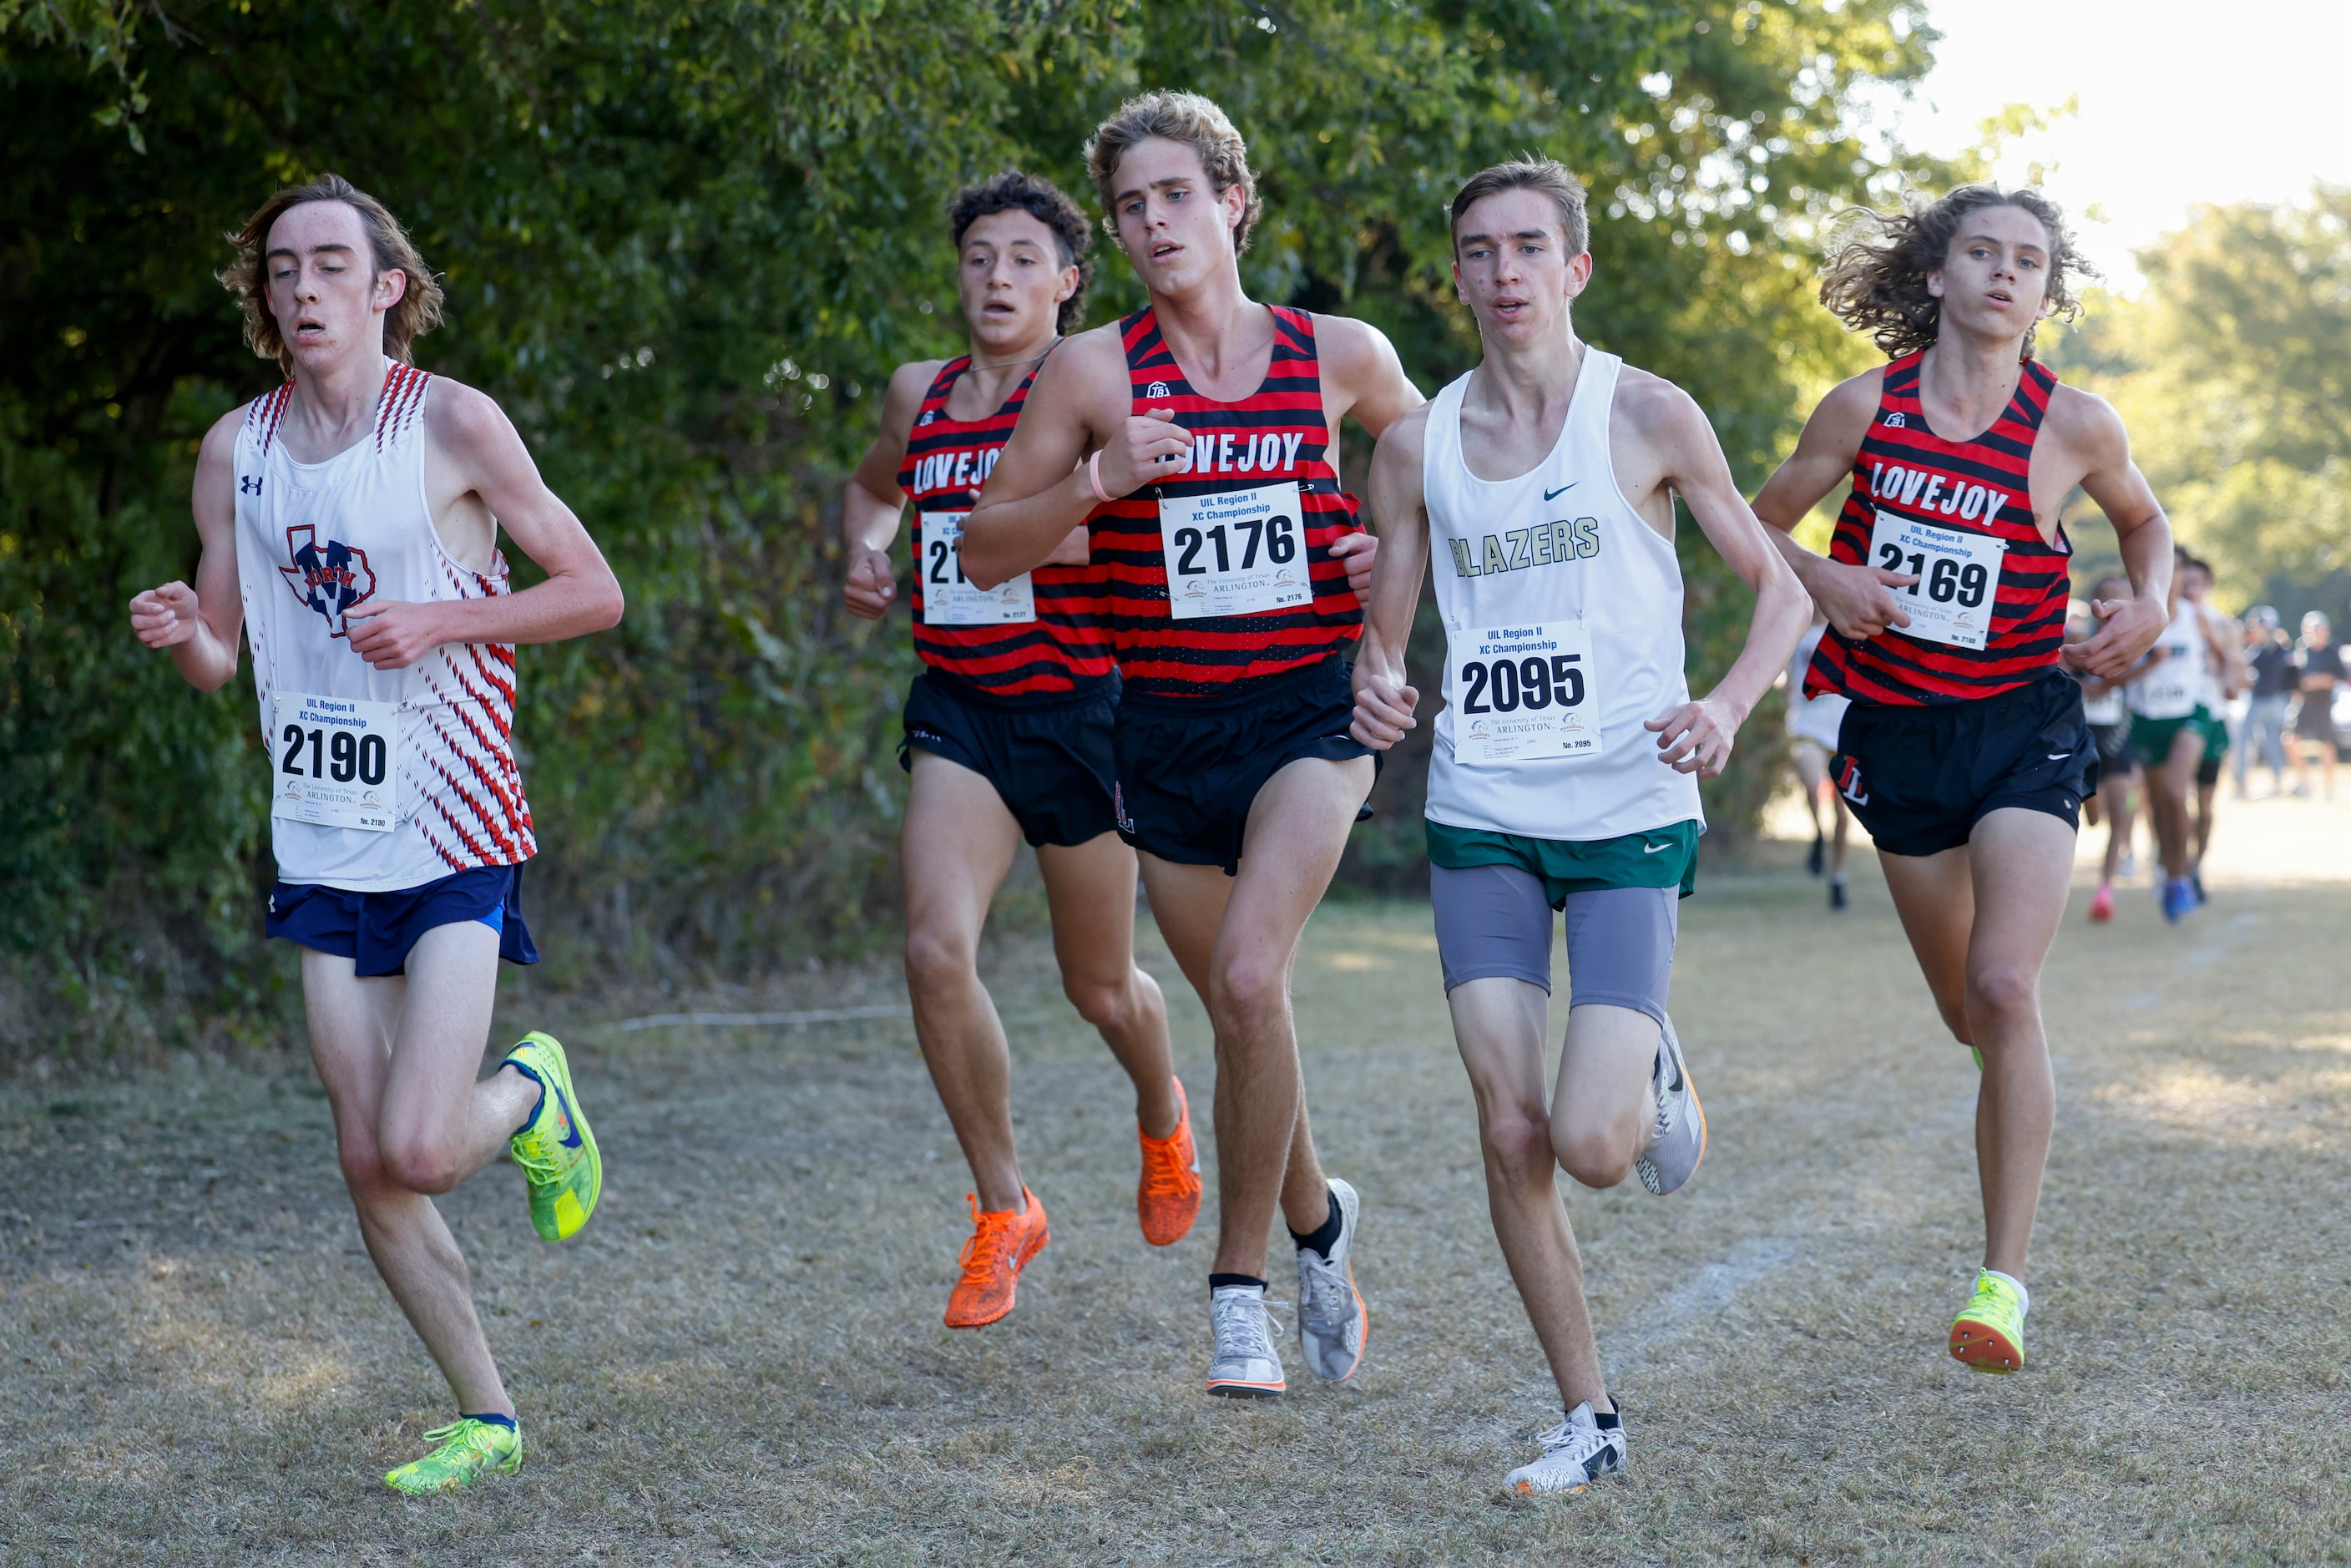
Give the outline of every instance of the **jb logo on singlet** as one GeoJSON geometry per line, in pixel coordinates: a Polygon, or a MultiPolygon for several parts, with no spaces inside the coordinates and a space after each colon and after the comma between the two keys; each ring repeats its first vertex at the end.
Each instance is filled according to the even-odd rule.
{"type": "Polygon", "coordinates": [[[300,525],[287,528],[288,551],[292,565],[277,569],[298,601],[328,620],[332,638],[347,637],[347,613],[372,596],[377,583],[364,550],[333,540],[318,543],[313,525],[300,525]]]}

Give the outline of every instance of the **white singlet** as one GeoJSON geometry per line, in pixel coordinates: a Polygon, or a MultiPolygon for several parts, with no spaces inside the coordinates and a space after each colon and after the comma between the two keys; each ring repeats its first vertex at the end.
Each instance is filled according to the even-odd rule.
{"type": "Polygon", "coordinates": [[[2188,717],[2205,701],[2207,646],[2200,612],[2192,602],[2181,598],[2175,614],[2155,645],[2166,657],[2150,665],[2127,684],[2128,704],[2131,713],[2152,720],[2188,717]]]}
{"type": "Polygon", "coordinates": [[[1684,669],[1683,586],[1674,549],[1621,496],[1611,464],[1608,427],[1622,360],[1587,347],[1569,410],[1554,449],[1531,471],[1509,481],[1485,481],[1468,471],[1461,454],[1460,414],[1468,374],[1444,388],[1430,406],[1425,435],[1424,483],[1436,591],[1449,644],[1426,798],[1426,817],[1448,825],[1576,842],[1612,838],[1703,818],[1697,779],[1666,766],[1646,722],[1689,701],[1684,669]]]}
{"type": "Polygon", "coordinates": [[[281,880],[370,893],[408,889],[471,867],[520,863],[537,850],[511,740],[517,665],[512,645],[453,643],[435,648],[404,671],[376,670],[349,647],[346,614],[363,604],[483,599],[510,592],[506,559],[495,551],[486,573],[467,569],[446,553],[431,517],[423,482],[424,409],[430,373],[389,361],[372,433],[323,463],[298,464],[274,437],[293,391],[290,382],[249,405],[235,447],[237,560],[246,635],[253,650],[260,722],[272,771],[272,840],[281,880]]]}
{"type": "Polygon", "coordinates": [[[1852,701],[1841,694],[1828,692],[1809,699],[1803,695],[1805,674],[1827,627],[1824,623],[1810,628],[1800,640],[1788,665],[1784,687],[1787,734],[1793,738],[1809,740],[1833,754],[1837,752],[1842,720],[1852,701]]]}

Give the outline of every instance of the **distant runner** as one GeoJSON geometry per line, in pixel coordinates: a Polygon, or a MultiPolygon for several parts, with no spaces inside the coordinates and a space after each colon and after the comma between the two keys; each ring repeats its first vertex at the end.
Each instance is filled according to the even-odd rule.
{"type": "MultiPolygon", "coordinates": [[[[2084,804],[2095,823],[2102,815],[2107,833],[2099,882],[2088,911],[2092,922],[2107,923],[2113,915],[2113,887],[2125,852],[2136,830],[2135,810],[2139,769],[2130,741],[2131,725],[2126,699],[2126,685],[2082,674],[2083,710],[2097,750],[2099,767],[2096,793],[2084,804]]],[[[2128,595],[2128,580],[2107,575],[2093,585],[2093,601],[2109,602],[2128,595]]],[[[2095,618],[2084,602],[2078,633],[2069,616],[2068,643],[2085,642],[2095,634],[2095,618]]]]}
{"type": "Polygon", "coordinates": [[[2236,798],[2247,799],[2247,770],[2256,754],[2272,771],[2272,799],[2284,793],[2286,724],[2294,692],[2296,676],[2291,643],[2282,630],[2276,609],[2262,603],[2246,612],[2244,659],[2251,683],[2245,723],[2233,763],[2236,798]]]}
{"type": "Polygon", "coordinates": [[[1720,773],[1740,726],[1783,666],[1809,612],[1801,590],[1742,499],[1704,413],[1686,392],[1578,340],[1571,308],[1593,274],[1583,186],[1557,162],[1499,164],[1472,177],[1451,202],[1456,286],[1480,327],[1483,362],[1389,428],[1373,460],[1372,497],[1386,538],[1355,681],[1354,734],[1384,751],[1416,725],[1417,691],[1405,685],[1405,653],[1430,556],[1448,648],[1426,810],[1434,919],[1457,1042],[1474,1089],[1494,1228],[1561,1394],[1565,1419],[1541,1437],[1541,1454],[1504,1479],[1520,1494],[1571,1493],[1625,1466],[1626,1435],[1601,1369],[1575,1239],[1555,1186],[1555,1169],[1603,1189],[1635,1172],[1651,1193],[1674,1192],[1694,1175],[1706,1147],[1706,1123],[1667,1008],[1681,898],[1692,892],[1702,814],[1697,780],[1720,773]],[[1758,600],[1744,651],[1716,690],[1693,701],[1685,678],[1682,580],[1673,539],[1676,495],[1758,600]],[[1563,910],[1573,991],[1556,1089],[1547,1099],[1543,1082],[1554,910],[1563,910]]]}
{"type": "MultiPolygon", "coordinates": [[[[2209,636],[2200,610],[2181,596],[2175,579],[2170,621],[2128,681],[2127,698],[2132,716],[2132,746],[2144,771],[2148,811],[2164,874],[2158,893],[2165,919],[2175,924],[2201,902],[2190,875],[2192,847],[2189,804],[2206,740],[2209,636]]],[[[2175,572],[2186,557],[2182,551],[2175,559],[2175,572]]]]}
{"type": "Polygon", "coordinates": [[[1102,616],[1102,578],[1076,533],[1034,570],[983,591],[961,570],[961,523],[1013,430],[1039,371],[1083,315],[1091,225],[1067,195],[1046,181],[1012,170],[957,193],[948,214],[969,352],[902,366],[890,380],[877,435],[843,497],[847,608],[878,618],[896,596],[892,549],[907,503],[914,505],[913,638],[925,667],[908,694],[899,757],[912,776],[901,841],[907,913],[905,967],[917,1040],[974,1176],[973,1222],[944,1318],[948,1328],[984,1327],[1013,1310],[1019,1273],[1050,1239],[1045,1209],[1024,1185],[1016,1155],[1007,1033],[977,971],[977,946],[989,906],[1024,840],[1033,847],[1046,889],[1064,991],[1134,1081],[1142,1161],[1136,1211],[1147,1243],[1169,1246],[1190,1231],[1203,1192],[1181,1083],[1174,1078],[1164,1002],[1157,986],[1132,959],[1136,857],[1114,834],[1111,747],[1119,684],[1102,616]]]}
{"type": "Polygon", "coordinates": [[[2189,862],[2189,880],[2199,904],[2208,901],[2200,872],[2212,839],[2218,786],[2223,758],[2231,745],[2226,719],[2228,706],[2245,691],[2249,678],[2243,657],[2244,628],[2209,602],[2212,576],[2209,562],[2182,550],[2179,572],[2181,598],[2199,612],[2207,641],[2205,710],[2199,721],[2205,746],[2197,769],[2189,862]]]}
{"type": "Polygon", "coordinates": [[[1839,727],[1851,701],[1836,692],[1807,696],[1803,690],[1805,674],[1827,623],[1819,618],[1800,639],[1788,664],[1785,685],[1786,721],[1792,760],[1815,834],[1806,862],[1809,875],[1827,875],[1828,904],[1833,912],[1848,906],[1845,867],[1850,813],[1829,779],[1829,760],[1837,749],[1839,727]],[[1822,816],[1823,797],[1833,821],[1833,842],[1824,836],[1822,816]]]}
{"type": "Polygon", "coordinates": [[[1835,387],[1812,416],[1795,453],[1767,483],[1754,506],[1830,622],[1806,686],[1853,696],[1834,768],[1839,789],[1874,838],[1896,906],[1947,1025],[1982,1061],[1976,1134],[1987,1228],[1983,1268],[1948,1338],[1951,1354],[1981,1371],[2014,1371],[2024,1364],[2025,1260],[2053,1121],[2054,1083],[2038,1005],[2040,971],[2066,905],[2081,803],[2097,757],[2076,683],[2060,669],[2071,554],[2058,508],[2078,484],[2115,524],[2132,596],[2093,603],[2102,630],[2062,654],[2073,670],[2117,680],[2163,630],[2173,561],[2169,525],[2134,462],[2122,422],[2103,400],[2064,385],[2031,356],[2038,321],[2076,309],[2070,283],[2082,266],[2058,209],[2037,193],[1970,184],[1880,220],[1882,239],[1850,243],[1831,260],[1821,297],[1851,329],[1869,331],[1892,362],[1835,387]],[[1826,559],[1798,546],[1788,532],[1839,483],[1851,482],[1826,559]]]}
{"type": "Polygon", "coordinates": [[[2302,635],[2295,655],[2299,700],[2295,715],[2292,752],[2296,778],[2295,794],[2307,796],[2309,762],[2314,756],[2322,763],[2325,800],[2334,799],[2338,756],[2332,716],[2335,693],[2347,674],[2341,649],[2333,640],[2331,623],[2325,614],[2314,611],[2304,615],[2301,624],[2302,635]]]}
{"type": "Polygon", "coordinates": [[[538,962],[519,903],[520,868],[538,847],[513,747],[517,643],[550,643],[612,627],[623,612],[621,588],[577,516],[547,488],[515,427],[490,397],[410,363],[411,342],[440,321],[442,289],[384,205],[331,173],[272,195],[244,225],[225,282],[241,302],[247,344],[285,371],[281,387],[219,419],[202,442],[192,502],[202,549],[194,588],[174,580],[131,601],[131,626],[198,690],[215,691],[236,675],[241,631],[253,646],[261,734],[273,773],[272,837],[279,880],[267,896],[266,934],[298,945],[311,1051],[334,1117],[341,1165],[370,1256],[456,1396],[457,1419],[425,1435],[434,1450],[384,1478],[411,1495],[455,1490],[522,1463],[517,1420],[475,1313],[465,1257],[433,1201],[509,1150],[527,1180],[531,1223],[549,1241],[576,1235],[598,1206],[603,1166],[559,1042],[532,1031],[480,1079],[500,961],[538,962]],[[547,576],[517,592],[496,541],[501,528],[547,576]]]}

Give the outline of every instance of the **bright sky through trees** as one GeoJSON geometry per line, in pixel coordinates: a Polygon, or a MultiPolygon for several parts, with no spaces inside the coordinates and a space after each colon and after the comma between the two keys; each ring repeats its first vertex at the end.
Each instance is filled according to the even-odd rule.
{"type": "Polygon", "coordinates": [[[2078,97],[2077,113],[2015,141],[1997,166],[2003,182],[2023,182],[2034,162],[2051,167],[2046,188],[2077,215],[2095,205],[2106,221],[2083,223],[2085,245],[2117,288],[2134,293],[2139,285],[2130,251],[2182,225],[2193,204],[2300,201],[2317,179],[2351,184],[2351,139],[2342,134],[2343,62],[2351,57],[2351,4],[2321,0],[2040,0],[2024,8],[1967,0],[1933,0],[1928,16],[1942,35],[1935,67],[1912,102],[1893,115],[1906,140],[1929,152],[1949,155],[1977,142],[1980,122],[2014,102],[2049,110],[2078,97]]]}

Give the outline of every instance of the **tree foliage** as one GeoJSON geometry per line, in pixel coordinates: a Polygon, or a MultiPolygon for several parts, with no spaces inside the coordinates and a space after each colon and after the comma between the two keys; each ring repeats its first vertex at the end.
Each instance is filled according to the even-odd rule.
{"type": "Polygon", "coordinates": [[[2346,625],[2351,613],[2351,190],[2321,188],[2302,204],[2207,207],[2137,257],[2147,285],[2136,300],[2103,299],[2053,361],[2063,372],[2111,397],[2137,437],[2137,454],[2184,541],[2213,559],[2220,595],[2235,607],[2266,599],[2291,619],[2316,608],[2346,625]]]}
{"type": "MultiPolygon", "coordinates": [[[[1,934],[86,1005],[107,984],[163,988],[215,1015],[250,1000],[253,890],[268,873],[248,685],[198,697],[124,631],[123,600],[193,562],[184,493],[205,423],[276,378],[244,349],[214,274],[229,231],[276,183],[332,168],[390,202],[446,277],[450,318],[418,359],[496,395],[622,573],[632,613],[615,634],[525,654],[520,738],[543,843],[533,903],[567,913],[580,955],[731,966],[862,941],[893,897],[895,709],[912,665],[904,625],[849,623],[839,610],[831,517],[890,367],[958,341],[942,205],[957,183],[1012,162],[1058,179],[1090,204],[1078,147],[1101,115],[1143,87],[1190,86],[1223,101],[1251,141],[1270,214],[1244,266],[1257,296],[1365,316],[1390,332],[1426,391],[1475,361],[1475,331],[1450,292],[1443,204],[1462,175],[1526,148],[1562,157],[1593,184],[1599,275],[1579,314],[1587,337],[1687,385],[1712,414],[1743,480],[1758,480],[1809,394],[1856,359],[1812,298],[1811,235],[1832,209],[1899,182],[1848,109],[1863,81],[1916,78],[1933,41],[1917,0],[1330,0],[1148,7],[1137,0],[378,1],[194,0],[170,12],[121,0],[0,0],[7,219],[0,277],[0,634],[7,694],[0,770],[1,934]]],[[[1694,678],[1718,674],[1736,647],[1746,597],[1710,558],[1689,551],[1694,678]]],[[[1355,875],[1416,860],[1417,774],[1391,768],[1381,831],[1360,838],[1355,875]]],[[[1766,714],[1709,807],[1734,830],[1760,806],[1775,737],[1766,714]]],[[[1141,299],[1116,258],[1104,265],[1095,320],[1141,299]]]]}

